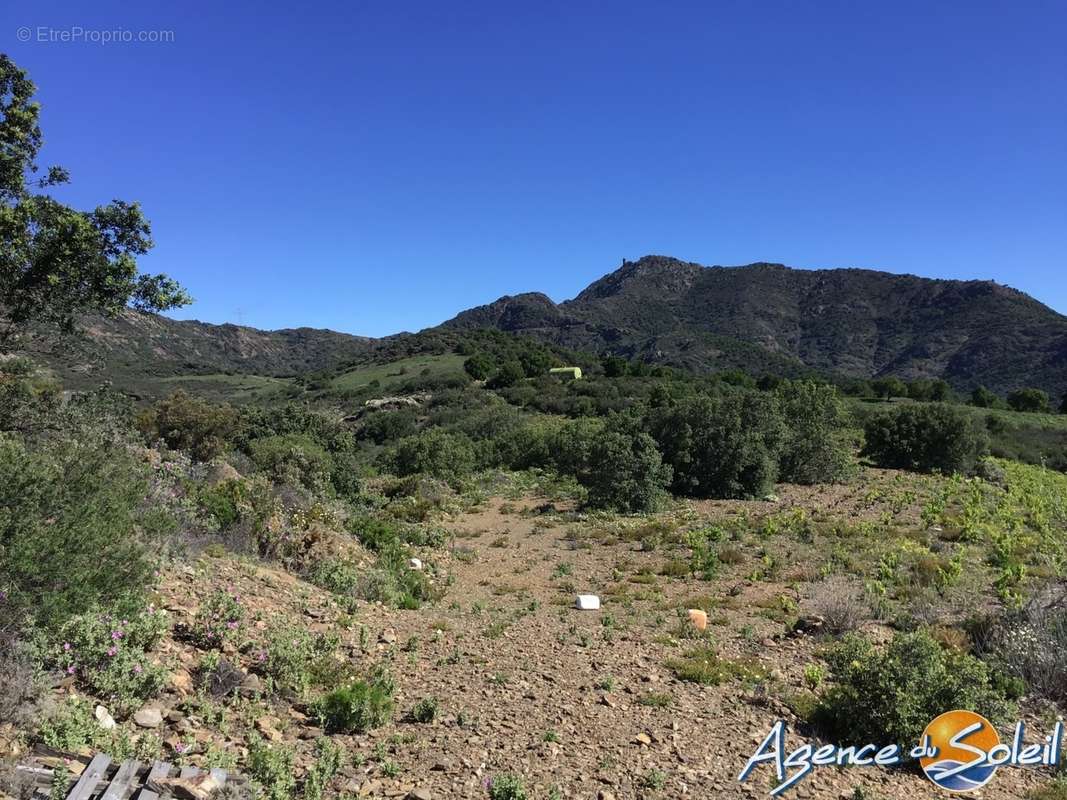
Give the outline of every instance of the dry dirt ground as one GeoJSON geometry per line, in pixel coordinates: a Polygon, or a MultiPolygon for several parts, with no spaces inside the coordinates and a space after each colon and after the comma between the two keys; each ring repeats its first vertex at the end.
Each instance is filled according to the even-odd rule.
{"type": "MultiPolygon", "coordinates": [[[[523,775],[530,798],[767,797],[773,784],[771,768],[763,766],[743,785],[737,773],[778,718],[790,721],[790,743],[808,742],[796,730],[796,720],[774,692],[734,679],[712,687],[676,680],[664,663],[697,644],[679,615],[702,597],[712,609],[709,632],[723,657],[749,658],[764,666],[776,685],[802,690],[804,667],[816,661],[820,643],[807,636],[792,636],[770,610],[779,596],[799,597],[801,609],[814,584],[747,580],[751,563],[728,564],[714,581],[658,575],[668,554],[618,535],[618,528],[543,510],[544,499],[496,500],[445,522],[456,537],[444,548],[426,553],[451,580],[443,599],[414,612],[363,604],[349,616],[330,594],[269,567],[226,558],[208,558],[166,574],[161,601],[180,622],[190,618],[208,591],[229,584],[265,616],[283,615],[316,631],[342,626],[345,652],[361,665],[387,661],[397,682],[397,713],[391,723],[366,735],[333,737],[348,751],[335,791],[358,796],[405,796],[416,787],[432,798],[485,798],[487,780],[504,772],[523,775]],[[430,695],[440,699],[440,713],[432,723],[420,724],[403,718],[415,702],[430,695]],[[585,612],[573,608],[577,591],[601,595],[603,609],[585,612]]],[[[232,712],[226,732],[189,709],[190,678],[200,654],[185,644],[168,639],[162,657],[181,665],[162,706],[171,713],[163,738],[169,746],[189,747],[192,764],[211,742],[240,759],[245,732],[252,727],[297,747],[305,764],[320,731],[306,715],[282,702],[232,712]]],[[[948,796],[920,775],[897,769],[822,767],[786,795],[801,798],[918,798],[948,796]]],[[[674,510],[690,521],[804,504],[864,507],[861,486],[832,489],[785,489],[777,504],[691,503],[674,510]]],[[[1004,768],[978,798],[1019,798],[1048,779],[1048,772],[1004,768]]]]}

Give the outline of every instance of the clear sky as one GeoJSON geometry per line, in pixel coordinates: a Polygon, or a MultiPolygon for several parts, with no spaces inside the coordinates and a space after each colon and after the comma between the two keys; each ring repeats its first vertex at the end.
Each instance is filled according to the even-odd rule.
{"type": "Polygon", "coordinates": [[[711,265],[774,261],[802,267],[860,266],[938,277],[995,279],[1026,291],[1064,313],[1067,304],[1067,2],[797,0],[718,2],[362,2],[142,2],[34,0],[0,7],[0,48],[28,70],[40,88],[46,163],[64,164],[74,176],[62,199],[86,206],[116,198],[142,201],[158,243],[141,267],[173,274],[198,300],[175,316],[272,328],[306,325],[372,335],[423,328],[504,294],[537,289],[564,300],[626,259],[657,252],[711,265]],[[110,31],[124,37],[165,30],[166,42],[85,41],[110,31]]]}

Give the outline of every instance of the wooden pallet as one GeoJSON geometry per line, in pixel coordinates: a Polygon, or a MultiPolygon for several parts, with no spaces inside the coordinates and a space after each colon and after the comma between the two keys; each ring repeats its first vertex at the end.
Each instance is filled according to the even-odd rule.
{"type": "MultiPolygon", "coordinates": [[[[133,759],[115,763],[107,754],[99,753],[94,756],[65,796],[67,800],[157,800],[167,797],[184,798],[188,800],[200,800],[207,797],[215,789],[229,782],[236,783],[241,780],[221,769],[201,770],[194,767],[175,767],[169,763],[159,761],[143,764],[133,759]]],[[[54,772],[52,770],[26,765],[17,768],[35,776],[38,786],[38,795],[49,796],[54,772]]]]}

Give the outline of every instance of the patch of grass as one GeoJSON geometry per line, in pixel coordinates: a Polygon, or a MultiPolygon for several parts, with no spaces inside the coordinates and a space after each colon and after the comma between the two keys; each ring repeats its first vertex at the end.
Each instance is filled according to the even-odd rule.
{"type": "Polygon", "coordinates": [[[724,659],[717,654],[714,645],[706,644],[687,651],[682,657],[668,659],[666,665],[678,679],[708,685],[718,685],[728,680],[739,679],[746,681],[757,681],[765,679],[767,674],[766,669],[755,662],[747,661],[724,659]]]}
{"type": "Polygon", "coordinates": [[[657,693],[651,692],[641,695],[638,699],[638,703],[643,706],[658,708],[667,708],[671,706],[673,702],[672,697],[666,693],[657,693]]]}

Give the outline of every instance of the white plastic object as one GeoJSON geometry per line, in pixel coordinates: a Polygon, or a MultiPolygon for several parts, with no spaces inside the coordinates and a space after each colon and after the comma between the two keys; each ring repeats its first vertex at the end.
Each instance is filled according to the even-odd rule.
{"type": "Polygon", "coordinates": [[[596,595],[586,595],[577,595],[576,606],[579,610],[596,610],[600,609],[600,598],[596,595]]]}

